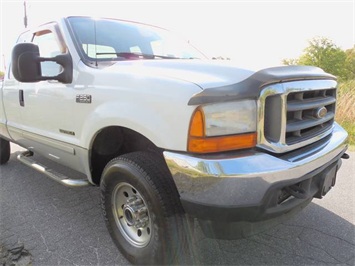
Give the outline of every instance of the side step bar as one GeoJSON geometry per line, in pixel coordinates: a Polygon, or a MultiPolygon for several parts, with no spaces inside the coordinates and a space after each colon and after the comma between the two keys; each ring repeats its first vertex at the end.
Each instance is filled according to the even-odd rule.
{"type": "Polygon", "coordinates": [[[53,180],[59,182],[59,183],[68,187],[80,187],[92,185],[87,180],[79,179],[71,179],[68,177],[53,170],[41,165],[35,161],[30,158],[34,154],[30,151],[25,151],[17,156],[17,159],[22,163],[44,174],[53,180]]]}

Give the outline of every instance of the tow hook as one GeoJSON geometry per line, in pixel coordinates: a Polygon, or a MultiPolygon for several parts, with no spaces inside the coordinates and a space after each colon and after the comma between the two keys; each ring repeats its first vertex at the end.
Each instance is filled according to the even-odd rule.
{"type": "Polygon", "coordinates": [[[284,188],[287,193],[288,191],[288,193],[296,198],[300,199],[304,199],[308,198],[308,193],[302,188],[297,185],[292,185],[288,187],[286,187],[284,188]]]}
{"type": "Polygon", "coordinates": [[[344,159],[349,159],[350,158],[349,154],[345,153],[344,153],[341,158],[344,159]]]}

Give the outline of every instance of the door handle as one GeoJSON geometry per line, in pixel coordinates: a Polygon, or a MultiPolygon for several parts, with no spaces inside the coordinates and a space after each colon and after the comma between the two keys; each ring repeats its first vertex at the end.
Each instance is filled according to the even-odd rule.
{"type": "Polygon", "coordinates": [[[19,100],[20,106],[24,107],[24,94],[23,90],[19,90],[19,100]]]}

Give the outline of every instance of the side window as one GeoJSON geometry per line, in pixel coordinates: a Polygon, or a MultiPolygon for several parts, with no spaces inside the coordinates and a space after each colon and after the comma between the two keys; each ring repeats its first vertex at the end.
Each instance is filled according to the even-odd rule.
{"type": "MultiPolygon", "coordinates": [[[[43,57],[54,57],[57,55],[62,53],[56,37],[51,31],[43,31],[45,32],[40,32],[35,34],[33,41],[33,43],[37,44],[39,46],[40,56],[43,57]]],[[[58,75],[61,71],[61,66],[54,62],[41,62],[42,74],[44,76],[54,76],[58,75]]]]}
{"type": "MultiPolygon", "coordinates": [[[[16,43],[18,43],[31,42],[33,37],[33,33],[29,31],[22,33],[19,37],[16,43]]],[[[13,77],[11,69],[11,64],[13,63],[9,62],[8,67],[8,79],[13,79],[13,77]]],[[[5,64],[6,65],[7,65],[6,61],[5,64]]]]}
{"type": "Polygon", "coordinates": [[[30,42],[31,42],[31,41],[33,37],[33,33],[32,33],[29,31],[22,33],[19,37],[17,41],[17,43],[30,42]]]}

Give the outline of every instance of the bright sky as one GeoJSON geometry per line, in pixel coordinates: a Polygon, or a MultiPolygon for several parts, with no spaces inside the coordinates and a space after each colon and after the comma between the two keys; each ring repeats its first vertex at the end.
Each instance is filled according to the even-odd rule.
{"type": "MultiPolygon", "coordinates": [[[[307,45],[307,41],[317,36],[323,36],[332,40],[343,49],[352,48],[355,44],[355,0],[324,0],[294,1],[288,0],[266,1],[183,1],[134,1],[117,1],[64,0],[60,1],[50,0],[44,1],[26,0],[29,28],[55,19],[60,16],[79,15],[87,15],[119,18],[142,22],[159,26],[169,29],[178,33],[208,55],[230,57],[238,66],[255,69],[279,65],[282,59],[298,57],[307,45]]],[[[6,61],[10,57],[11,49],[19,33],[24,30],[24,1],[12,0],[0,0],[1,31],[0,36],[1,41],[0,54],[5,54],[6,61]]],[[[0,69],[4,69],[2,62],[0,69]]]]}

